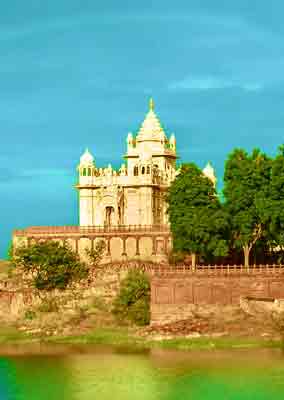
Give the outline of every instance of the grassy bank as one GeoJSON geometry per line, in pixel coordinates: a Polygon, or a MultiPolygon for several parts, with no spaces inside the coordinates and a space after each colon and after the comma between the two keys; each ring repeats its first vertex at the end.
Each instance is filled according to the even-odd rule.
{"type": "Polygon", "coordinates": [[[29,334],[22,332],[18,330],[14,327],[1,327],[0,330],[0,347],[1,349],[1,345],[12,344],[19,344],[30,343],[38,339],[36,338],[35,338],[29,334]]]}
{"type": "Polygon", "coordinates": [[[46,337],[33,335],[22,333],[12,328],[0,331],[0,353],[1,351],[1,346],[10,345],[23,345],[31,343],[35,343],[77,345],[105,345],[131,349],[136,350],[156,348],[181,350],[185,351],[198,350],[231,349],[281,348],[283,348],[283,344],[280,340],[272,339],[229,337],[214,337],[204,336],[193,338],[174,338],[170,339],[160,338],[157,341],[147,337],[140,337],[135,330],[124,328],[98,328],[84,335],[64,336],[50,336],[46,337]]]}
{"type": "Polygon", "coordinates": [[[242,338],[220,337],[212,337],[206,336],[194,338],[170,338],[172,339],[161,338],[154,340],[150,338],[142,338],[125,330],[111,330],[99,329],[87,335],[64,337],[54,337],[47,340],[58,343],[99,344],[121,346],[128,346],[140,348],[158,348],[182,350],[187,351],[197,349],[195,350],[205,349],[203,350],[224,349],[257,348],[280,348],[284,346],[280,340],[271,340],[256,338],[242,338]]]}

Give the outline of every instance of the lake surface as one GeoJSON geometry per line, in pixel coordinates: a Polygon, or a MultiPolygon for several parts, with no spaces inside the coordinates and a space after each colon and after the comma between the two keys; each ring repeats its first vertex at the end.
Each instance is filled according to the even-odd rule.
{"type": "Polygon", "coordinates": [[[284,354],[277,350],[194,351],[190,352],[155,350],[138,353],[130,352],[126,349],[116,350],[110,347],[98,347],[94,346],[69,348],[59,347],[44,348],[36,354],[32,354],[27,347],[18,349],[18,354],[15,355],[15,349],[5,349],[5,356],[0,356],[0,399],[6,400],[55,400],[60,399],[77,400],[131,400],[185,400],[189,399],[200,400],[214,399],[223,400],[271,400],[284,398],[284,354]]]}

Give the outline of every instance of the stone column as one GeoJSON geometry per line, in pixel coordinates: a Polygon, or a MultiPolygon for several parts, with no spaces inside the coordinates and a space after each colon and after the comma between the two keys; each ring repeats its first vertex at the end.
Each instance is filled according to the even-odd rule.
{"type": "Polygon", "coordinates": [[[136,256],[140,256],[139,242],[140,238],[139,236],[136,236],[136,256]]]}
{"type": "Polygon", "coordinates": [[[155,236],[153,236],[152,239],[152,254],[153,256],[157,254],[157,241],[155,236]]]}
{"type": "Polygon", "coordinates": [[[126,247],[126,242],[127,238],[126,237],[122,237],[123,243],[123,249],[122,256],[127,256],[126,247]]]}
{"type": "Polygon", "coordinates": [[[164,242],[164,252],[167,256],[168,252],[168,237],[165,237],[164,242]]]}
{"type": "Polygon", "coordinates": [[[78,238],[73,239],[75,240],[75,251],[77,255],[79,252],[79,248],[78,244],[79,240],[78,238]]]}
{"type": "Polygon", "coordinates": [[[107,237],[107,256],[111,256],[111,252],[110,245],[111,237],[107,237]]]}

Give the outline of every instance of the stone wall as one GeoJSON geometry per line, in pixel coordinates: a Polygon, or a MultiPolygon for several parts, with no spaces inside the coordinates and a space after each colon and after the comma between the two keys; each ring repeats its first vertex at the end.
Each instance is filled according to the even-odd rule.
{"type": "Polygon", "coordinates": [[[67,289],[63,291],[55,290],[48,293],[41,293],[31,288],[27,281],[17,279],[15,280],[9,278],[5,281],[0,281],[0,319],[8,322],[23,318],[27,310],[39,308],[51,299],[55,299],[59,307],[66,310],[89,305],[98,300],[109,307],[112,303],[119,290],[121,281],[126,277],[129,267],[122,268],[111,266],[96,270],[93,274],[88,282],[71,289],[67,289]]]}
{"type": "MultiPolygon", "coordinates": [[[[138,268],[146,272],[151,280],[151,324],[161,324],[188,318],[198,310],[208,313],[218,310],[225,312],[231,308],[240,306],[240,301],[242,297],[242,308],[247,312],[265,307],[268,310],[276,310],[283,308],[284,290],[284,268],[275,266],[271,267],[255,268],[249,271],[236,267],[200,267],[195,270],[185,267],[176,269],[166,265],[157,265],[149,263],[132,262],[128,263],[115,263],[95,269],[87,285],[76,288],[74,301],[74,291],[57,292],[58,296],[62,298],[65,307],[71,308],[75,305],[81,305],[88,304],[99,298],[106,304],[110,305],[119,290],[121,281],[131,268],[138,268]],[[260,303],[260,299],[266,299],[265,303],[260,303]]],[[[0,282],[0,319],[17,318],[24,314],[30,307],[42,304],[45,300],[40,298],[19,276],[19,281],[8,279],[0,282]]]]}
{"type": "Polygon", "coordinates": [[[263,273],[238,273],[222,274],[211,272],[210,274],[186,272],[161,273],[154,276],[151,282],[151,324],[161,324],[179,320],[185,319],[191,316],[194,310],[198,307],[206,308],[236,306],[240,304],[240,299],[244,297],[278,299],[284,299],[284,274],[282,271],[263,273]]]}

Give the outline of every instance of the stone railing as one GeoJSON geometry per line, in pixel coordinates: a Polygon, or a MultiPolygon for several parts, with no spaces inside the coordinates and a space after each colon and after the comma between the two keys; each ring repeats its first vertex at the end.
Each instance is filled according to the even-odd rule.
{"type": "Polygon", "coordinates": [[[270,265],[253,265],[246,267],[243,265],[210,265],[198,266],[194,267],[187,265],[177,265],[175,266],[165,265],[162,264],[151,268],[154,274],[173,274],[184,273],[198,275],[200,276],[205,275],[213,276],[214,275],[219,276],[217,275],[255,274],[284,274],[284,265],[278,265],[274,264],[270,265]]]}
{"type": "Polygon", "coordinates": [[[174,178],[174,176],[158,175],[151,174],[135,175],[123,175],[115,174],[117,175],[90,176],[80,176],[79,181],[75,185],[75,187],[80,188],[91,188],[96,187],[118,185],[122,186],[135,185],[164,185],[168,186],[174,178]]]}
{"type": "Polygon", "coordinates": [[[19,236],[37,234],[73,234],[71,233],[77,234],[100,233],[109,233],[146,232],[169,232],[169,227],[166,225],[119,225],[115,226],[32,226],[22,230],[14,230],[14,235],[19,236]]]}
{"type": "Polygon", "coordinates": [[[284,265],[253,265],[248,268],[243,265],[217,265],[197,266],[194,268],[188,265],[180,265],[174,266],[164,263],[152,263],[140,261],[130,260],[126,262],[118,262],[108,263],[102,266],[103,269],[120,270],[138,269],[150,274],[152,276],[159,275],[167,275],[172,276],[182,274],[189,274],[200,276],[205,276],[236,275],[240,274],[244,275],[251,274],[263,275],[272,274],[284,274],[284,265]]]}

